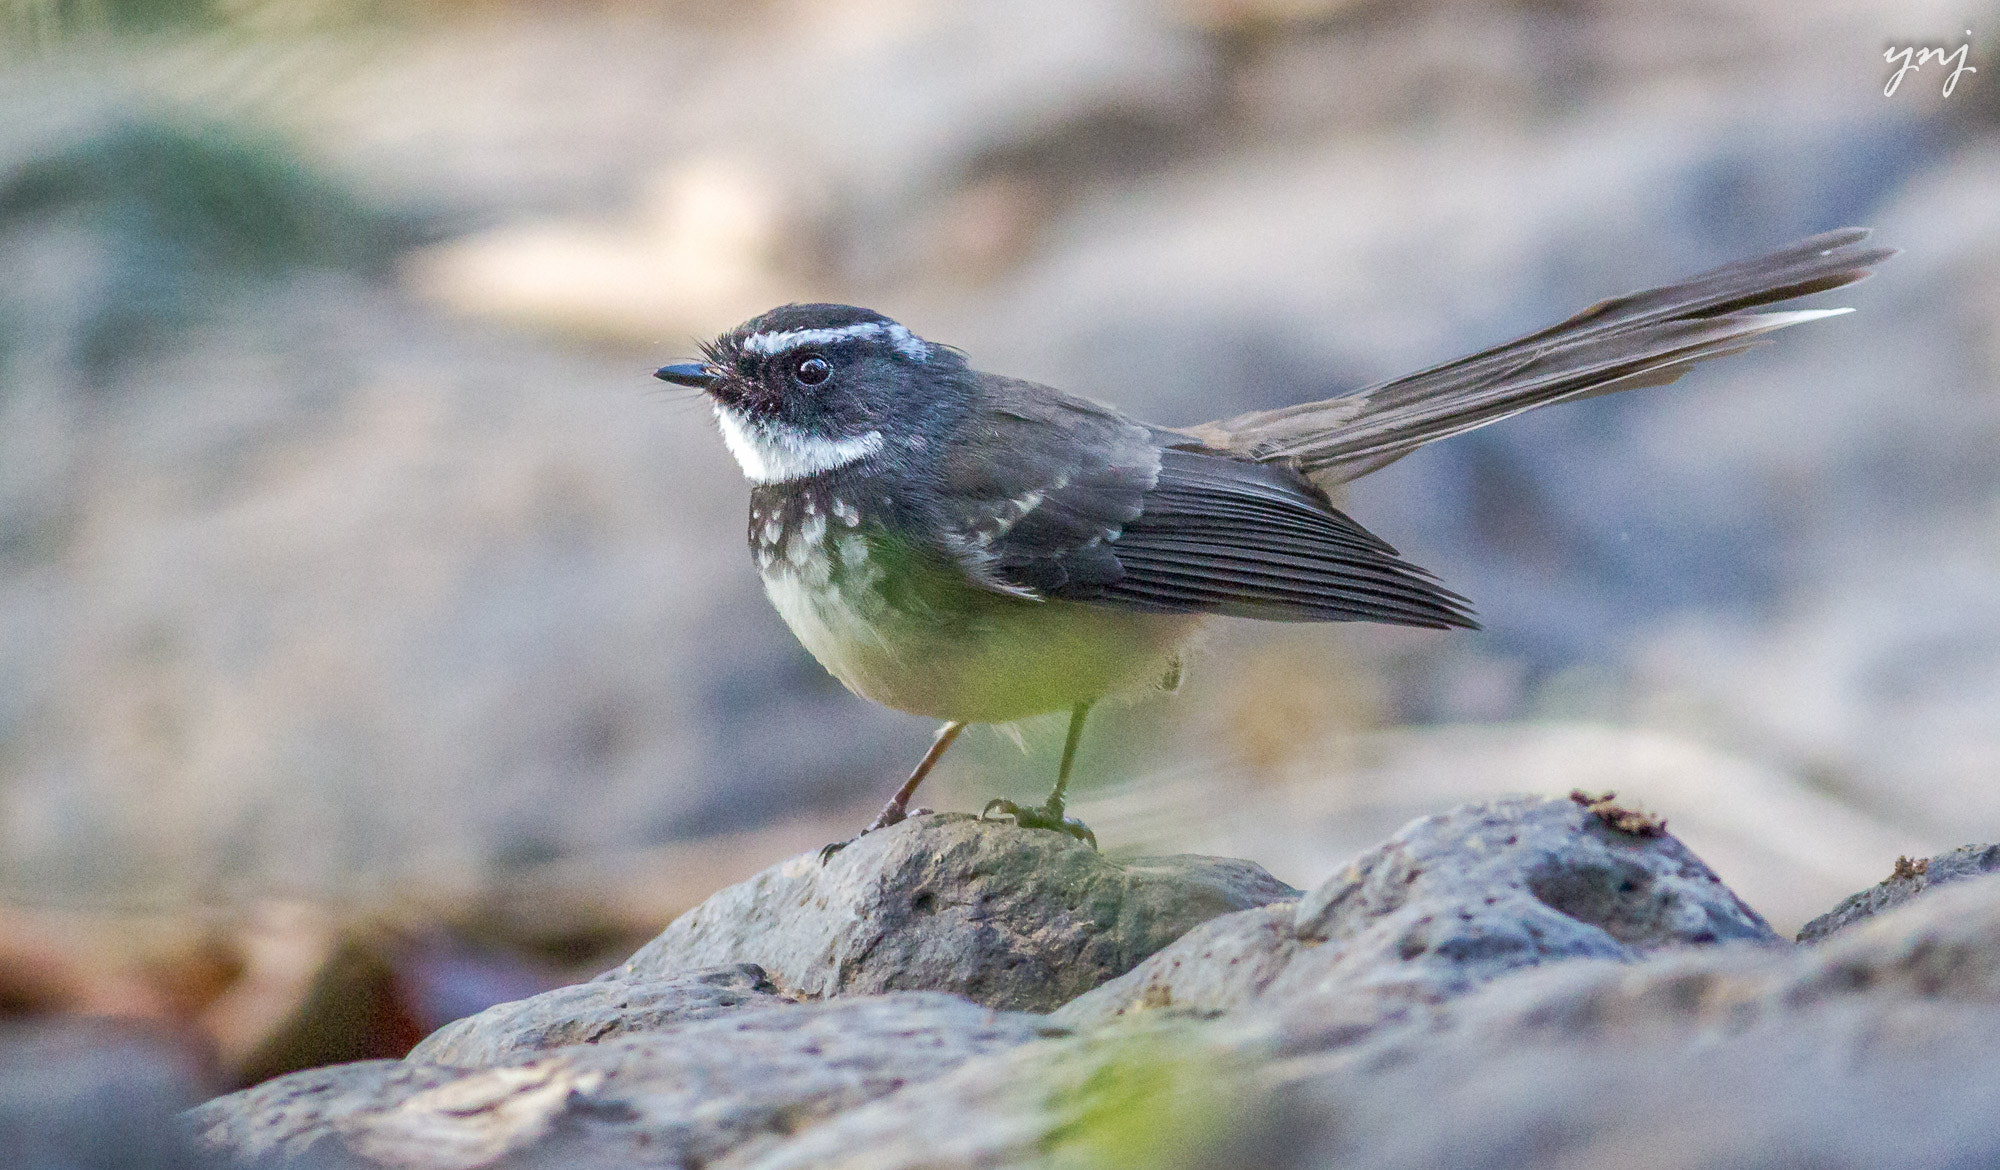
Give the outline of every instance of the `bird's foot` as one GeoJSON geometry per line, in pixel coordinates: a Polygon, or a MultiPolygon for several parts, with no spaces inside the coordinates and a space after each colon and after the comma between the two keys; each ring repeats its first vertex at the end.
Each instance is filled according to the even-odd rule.
{"type": "Polygon", "coordinates": [[[925,806],[906,812],[899,808],[887,809],[872,823],[853,838],[828,844],[819,851],[818,862],[823,866],[836,854],[868,834],[895,824],[914,816],[930,815],[934,810],[925,806]]]}
{"type": "Polygon", "coordinates": [[[1094,832],[1080,820],[1065,816],[1063,806],[1053,801],[1045,805],[1024,807],[1009,800],[997,798],[988,802],[981,814],[981,820],[986,819],[997,810],[1024,828],[1043,829],[1066,834],[1089,844],[1095,851],[1098,847],[1094,832]]]}

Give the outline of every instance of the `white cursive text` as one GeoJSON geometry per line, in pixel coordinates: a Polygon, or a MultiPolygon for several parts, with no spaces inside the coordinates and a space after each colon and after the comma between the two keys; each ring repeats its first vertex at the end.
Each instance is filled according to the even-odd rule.
{"type": "Polygon", "coordinates": [[[1942,97],[1951,97],[1962,73],[1977,73],[1977,68],[1966,64],[1970,44],[1971,30],[1966,30],[1967,42],[1950,51],[1942,47],[1892,46],[1884,51],[1885,60],[1896,67],[1883,90],[1884,97],[1892,97],[1897,91],[1906,75],[1919,69],[1925,64],[1950,65],[1954,66],[1942,85],[1942,97]]]}

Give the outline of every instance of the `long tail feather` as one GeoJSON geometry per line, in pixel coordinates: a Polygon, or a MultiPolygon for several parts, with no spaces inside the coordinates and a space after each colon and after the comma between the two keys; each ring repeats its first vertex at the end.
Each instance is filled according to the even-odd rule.
{"type": "Polygon", "coordinates": [[[1554,326],[1458,360],[1332,399],[1243,415],[1190,428],[1189,433],[1207,445],[1265,461],[1287,462],[1329,487],[1377,470],[1425,443],[1464,432],[1550,403],[1672,382],[1696,362],[1749,349],[1774,330],[1849,311],[1841,309],[1757,313],[1744,311],[1865,280],[1896,249],[1860,247],[1870,230],[1849,227],[1812,237],[1765,256],[1726,265],[1683,282],[1603,301],[1554,326]]]}

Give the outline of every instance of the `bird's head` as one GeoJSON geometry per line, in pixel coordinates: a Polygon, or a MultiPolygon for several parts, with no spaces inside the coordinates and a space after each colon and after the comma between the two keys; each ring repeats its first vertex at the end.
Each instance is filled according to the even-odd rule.
{"type": "Polygon", "coordinates": [[[763,313],[703,346],[704,361],[663,366],[655,376],[670,383],[701,389],[710,396],[725,440],[747,477],[757,483],[787,482],[867,459],[892,446],[921,445],[939,411],[950,406],[966,364],[956,350],[920,339],[900,324],[871,310],[836,304],[792,304],[763,313]]]}

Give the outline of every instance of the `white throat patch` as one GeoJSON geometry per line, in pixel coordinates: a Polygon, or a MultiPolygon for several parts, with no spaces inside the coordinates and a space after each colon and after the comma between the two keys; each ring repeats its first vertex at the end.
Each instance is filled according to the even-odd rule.
{"type": "Polygon", "coordinates": [[[826,439],[746,419],[718,402],[714,410],[726,445],[749,480],[761,484],[783,483],[843,467],[881,451],[885,441],[878,430],[854,438],[826,439]]]}
{"type": "Polygon", "coordinates": [[[863,322],[848,326],[751,334],[741,341],[742,348],[749,352],[768,356],[803,347],[831,345],[841,341],[867,337],[886,338],[903,357],[921,362],[929,358],[930,346],[901,325],[893,322],[863,322]]]}

